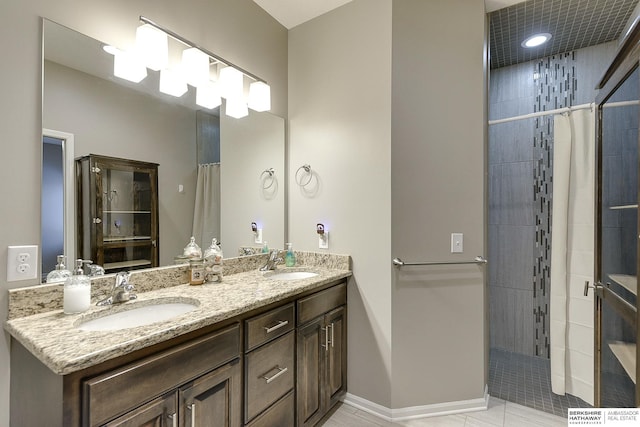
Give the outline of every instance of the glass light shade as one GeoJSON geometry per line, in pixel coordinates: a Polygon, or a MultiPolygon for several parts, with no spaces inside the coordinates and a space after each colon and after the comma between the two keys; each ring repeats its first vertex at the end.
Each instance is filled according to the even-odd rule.
{"type": "Polygon", "coordinates": [[[226,104],[226,112],[225,110],[226,115],[238,119],[244,117],[248,115],[248,108],[246,103],[240,98],[230,98],[232,99],[227,99],[226,104]]]}
{"type": "Polygon", "coordinates": [[[157,71],[166,68],[168,64],[168,41],[167,34],[149,24],[145,24],[138,27],[136,31],[136,51],[147,68],[157,71]]]}
{"type": "Polygon", "coordinates": [[[119,51],[114,54],[114,76],[133,82],[137,83],[144,79],[147,75],[147,69],[137,56],[129,52],[119,51]]]}
{"type": "Polygon", "coordinates": [[[192,86],[196,87],[207,84],[209,81],[209,56],[196,48],[190,48],[184,50],[182,54],[182,68],[186,82],[192,86]]]}
{"type": "Polygon", "coordinates": [[[545,43],[550,40],[552,36],[548,33],[540,33],[531,36],[524,40],[521,44],[521,46],[527,48],[531,48],[539,46],[545,43]]]}
{"type": "Polygon", "coordinates": [[[219,80],[221,96],[227,99],[233,99],[242,100],[244,90],[243,79],[243,74],[238,70],[232,67],[226,67],[221,69],[219,75],[219,80]]]}
{"type": "Polygon", "coordinates": [[[208,81],[209,83],[198,86],[196,92],[196,104],[208,109],[212,109],[218,107],[221,103],[221,99],[218,86],[215,82],[208,81]]]}
{"type": "Polygon", "coordinates": [[[160,73],[160,77],[159,88],[160,92],[176,97],[180,97],[186,93],[188,89],[186,83],[183,78],[182,73],[176,70],[172,69],[163,69],[160,73]]]}
{"type": "Polygon", "coordinates": [[[258,81],[250,84],[249,91],[248,107],[256,111],[261,112],[271,110],[270,86],[263,82],[258,81]]]}

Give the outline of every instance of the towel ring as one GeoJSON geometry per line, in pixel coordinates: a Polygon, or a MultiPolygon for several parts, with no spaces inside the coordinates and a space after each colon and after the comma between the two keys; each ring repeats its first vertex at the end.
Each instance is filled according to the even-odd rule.
{"type": "Polygon", "coordinates": [[[295,174],[295,180],[298,185],[303,187],[307,185],[311,182],[313,175],[311,171],[311,167],[309,164],[305,164],[300,167],[297,170],[295,174]],[[302,174],[299,179],[299,173],[302,169],[303,170],[308,174],[308,179],[303,184],[302,179],[302,174]]]}
{"type": "Polygon", "coordinates": [[[270,169],[266,169],[261,173],[260,178],[263,182],[262,181],[262,186],[263,190],[266,190],[272,187],[275,181],[275,180],[274,176],[275,172],[274,168],[268,168],[270,169]],[[269,185],[265,185],[265,184],[270,177],[269,185]],[[269,176],[264,176],[267,175],[269,176]]]}

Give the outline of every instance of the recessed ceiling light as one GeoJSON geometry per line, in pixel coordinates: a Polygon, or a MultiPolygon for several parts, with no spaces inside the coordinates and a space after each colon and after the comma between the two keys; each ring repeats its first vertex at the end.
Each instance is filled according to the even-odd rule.
{"type": "Polygon", "coordinates": [[[520,46],[527,48],[531,48],[539,46],[545,43],[552,38],[551,34],[547,33],[538,33],[540,34],[535,34],[529,37],[522,42],[520,46]]]}

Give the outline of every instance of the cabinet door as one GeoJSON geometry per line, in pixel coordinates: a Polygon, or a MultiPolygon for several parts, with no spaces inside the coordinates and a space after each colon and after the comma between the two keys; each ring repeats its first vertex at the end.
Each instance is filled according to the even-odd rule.
{"type": "Polygon", "coordinates": [[[177,425],[176,396],[175,391],[164,396],[158,398],[108,423],[104,424],[105,427],[172,427],[177,425]]]}
{"type": "Polygon", "coordinates": [[[327,409],[337,402],[346,389],[347,342],[346,341],[347,334],[346,307],[341,307],[327,314],[325,318],[326,330],[329,335],[326,368],[325,398],[328,405],[327,409]]]}
{"type": "Polygon", "coordinates": [[[241,380],[241,368],[239,358],[195,380],[191,384],[180,389],[179,393],[181,406],[181,426],[188,427],[239,427],[241,423],[241,401],[242,397],[241,380]]]}
{"type": "Polygon", "coordinates": [[[324,369],[327,338],[326,330],[324,326],[324,316],[299,329],[297,335],[297,381],[296,398],[298,426],[312,426],[323,416],[322,381],[324,369]]]}

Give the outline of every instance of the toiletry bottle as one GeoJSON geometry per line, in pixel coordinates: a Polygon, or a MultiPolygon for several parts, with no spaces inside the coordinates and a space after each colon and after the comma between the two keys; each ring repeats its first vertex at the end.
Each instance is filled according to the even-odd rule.
{"type": "Polygon", "coordinates": [[[190,239],[190,241],[184,249],[183,251],[183,255],[188,257],[191,258],[201,258],[202,256],[202,251],[200,247],[196,244],[195,239],[193,236],[190,239]]]}
{"type": "Polygon", "coordinates": [[[189,280],[190,285],[201,285],[204,283],[205,279],[204,260],[201,258],[190,258],[190,267],[189,274],[190,282],[189,280]]]}
{"type": "Polygon", "coordinates": [[[286,267],[291,267],[295,266],[296,260],[296,258],[292,248],[292,243],[286,243],[287,247],[287,249],[285,257],[285,263],[286,267]]]}
{"type": "Polygon", "coordinates": [[[267,241],[265,241],[262,248],[262,253],[269,253],[269,249],[267,241]]]}
{"type": "Polygon", "coordinates": [[[66,261],[66,257],[63,255],[57,255],[57,263],[54,270],[48,273],[46,279],[46,283],[65,282],[67,278],[71,276],[71,272],[65,267],[66,261]]]}
{"type": "Polygon", "coordinates": [[[84,274],[82,258],[81,259],[76,260],[76,267],[73,273],[73,275],[67,278],[64,285],[63,308],[65,314],[72,314],[84,312],[89,308],[91,296],[91,283],[89,277],[84,274]]]}
{"type": "Polygon", "coordinates": [[[211,245],[204,253],[205,267],[205,281],[209,283],[216,282],[220,282],[222,279],[222,264],[223,254],[216,238],[213,238],[211,245]]]}

